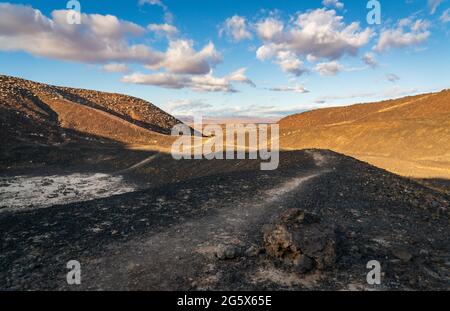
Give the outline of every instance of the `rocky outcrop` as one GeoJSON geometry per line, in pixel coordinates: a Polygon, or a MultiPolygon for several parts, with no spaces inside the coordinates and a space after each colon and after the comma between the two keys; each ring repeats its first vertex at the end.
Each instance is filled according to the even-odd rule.
{"type": "Polygon", "coordinates": [[[308,272],[314,269],[324,270],[332,266],[335,261],[336,255],[336,237],[334,229],[321,224],[320,219],[316,215],[296,209],[289,209],[281,215],[276,223],[264,226],[264,242],[266,253],[270,256],[279,260],[284,264],[302,273],[308,272]]]}

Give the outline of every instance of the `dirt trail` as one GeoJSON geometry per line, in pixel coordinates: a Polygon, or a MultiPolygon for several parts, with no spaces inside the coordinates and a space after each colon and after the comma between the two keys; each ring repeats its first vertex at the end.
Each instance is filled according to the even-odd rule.
{"type": "MultiPolygon", "coordinates": [[[[318,167],[312,172],[292,178],[260,194],[258,193],[244,199],[237,204],[225,202],[214,202],[218,205],[225,205],[217,208],[217,212],[209,216],[192,220],[181,224],[170,227],[165,231],[123,244],[114,245],[110,249],[111,254],[95,260],[93,265],[84,266],[85,283],[87,288],[94,289],[174,289],[174,284],[180,283],[180,288],[186,288],[185,282],[194,282],[190,284],[195,288],[196,276],[201,278],[200,274],[216,270],[214,257],[218,245],[225,245],[230,244],[239,246],[244,250],[256,242],[255,237],[259,238],[260,228],[281,211],[285,206],[284,202],[291,193],[297,193],[305,183],[325,172],[324,166],[326,161],[325,156],[313,151],[309,153],[318,167]]],[[[214,280],[218,276],[211,276],[214,280]]]]}

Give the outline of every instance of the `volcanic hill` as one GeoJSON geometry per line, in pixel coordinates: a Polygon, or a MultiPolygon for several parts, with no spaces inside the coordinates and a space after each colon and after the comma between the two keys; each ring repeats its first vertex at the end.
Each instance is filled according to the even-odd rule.
{"type": "Polygon", "coordinates": [[[432,93],[373,103],[361,104],[343,107],[320,109],[299,114],[289,116],[279,121],[280,127],[280,147],[288,150],[312,148],[328,149],[351,156],[401,175],[422,178],[435,178],[450,179],[450,90],[444,90],[437,93],[432,93]]]}
{"type": "Polygon", "coordinates": [[[123,144],[133,144],[158,145],[163,144],[174,125],[181,122],[152,104],[141,99],[125,95],[80,89],[54,86],[8,76],[0,75],[0,116],[1,128],[0,141],[4,146],[22,144],[34,145],[39,144],[55,146],[73,141],[78,142],[82,141],[111,142],[123,144]]]}

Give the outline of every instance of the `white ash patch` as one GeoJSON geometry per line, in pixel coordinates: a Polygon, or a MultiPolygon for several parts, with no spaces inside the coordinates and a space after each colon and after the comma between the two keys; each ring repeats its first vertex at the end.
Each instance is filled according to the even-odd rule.
{"type": "Polygon", "coordinates": [[[77,174],[45,176],[24,176],[0,177],[0,212],[15,210],[22,210],[49,207],[55,205],[86,201],[135,191],[140,189],[137,185],[125,181],[121,176],[111,175],[100,173],[75,173],[77,174]]]}

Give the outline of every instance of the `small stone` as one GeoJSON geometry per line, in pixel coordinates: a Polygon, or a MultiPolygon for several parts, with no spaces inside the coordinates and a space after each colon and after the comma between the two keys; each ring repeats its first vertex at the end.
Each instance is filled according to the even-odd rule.
{"type": "Polygon", "coordinates": [[[294,265],[296,270],[301,273],[305,273],[311,271],[314,267],[314,261],[309,257],[305,255],[301,255],[295,263],[294,265]]]}
{"type": "Polygon", "coordinates": [[[419,252],[420,255],[424,256],[428,256],[429,254],[428,250],[424,249],[421,249],[419,252]]]}
{"type": "Polygon", "coordinates": [[[222,245],[222,244],[218,246],[216,252],[216,257],[222,260],[229,259],[233,259],[237,257],[239,253],[237,247],[232,245],[222,245]]]}
{"type": "Polygon", "coordinates": [[[254,246],[250,246],[245,252],[245,255],[248,257],[257,257],[260,253],[261,249],[254,246]]]}
{"type": "Polygon", "coordinates": [[[392,253],[395,257],[399,259],[403,262],[408,262],[412,259],[412,255],[411,253],[404,249],[394,249],[392,252],[392,253]]]}

